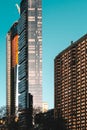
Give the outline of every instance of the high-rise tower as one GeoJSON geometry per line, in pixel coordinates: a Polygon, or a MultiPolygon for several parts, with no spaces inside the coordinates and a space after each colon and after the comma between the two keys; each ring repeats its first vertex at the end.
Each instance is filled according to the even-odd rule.
{"type": "Polygon", "coordinates": [[[54,80],[55,86],[55,118],[60,117],[66,120],[67,129],[72,130],[87,130],[87,34],[85,35],[75,42],[73,43],[67,48],[58,55],[56,57],[54,62],[55,64],[55,71],[54,76],[55,82],[54,80]]]}
{"type": "Polygon", "coordinates": [[[19,106],[21,109],[25,109],[29,107],[29,101],[28,99],[29,95],[28,95],[30,92],[33,97],[33,107],[42,107],[42,7],[41,0],[22,0],[20,4],[20,17],[18,25],[19,43],[19,67],[18,71],[19,83],[18,87],[19,91],[19,106]]]}
{"type": "Polygon", "coordinates": [[[8,33],[7,34],[7,46],[6,51],[7,49],[6,57],[7,55],[7,62],[6,60],[7,66],[6,65],[7,69],[7,73],[6,80],[7,78],[6,82],[7,80],[6,84],[7,88],[6,93],[7,97],[6,95],[6,101],[8,112],[9,115],[13,115],[15,114],[16,104],[16,98],[17,90],[16,92],[17,88],[17,72],[18,56],[18,37],[17,28],[18,22],[15,22],[12,26],[8,33]]]}

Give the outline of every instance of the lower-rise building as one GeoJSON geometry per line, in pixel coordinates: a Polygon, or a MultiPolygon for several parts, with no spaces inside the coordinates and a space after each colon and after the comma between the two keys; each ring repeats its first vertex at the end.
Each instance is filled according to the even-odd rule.
{"type": "Polygon", "coordinates": [[[42,107],[42,111],[43,113],[48,111],[48,103],[47,102],[43,102],[42,107]]]}

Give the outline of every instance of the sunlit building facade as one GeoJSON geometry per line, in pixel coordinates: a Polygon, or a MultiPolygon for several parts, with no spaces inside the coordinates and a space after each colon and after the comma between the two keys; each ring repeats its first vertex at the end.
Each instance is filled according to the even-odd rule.
{"type": "Polygon", "coordinates": [[[18,25],[19,43],[19,67],[18,71],[19,83],[18,87],[19,89],[19,105],[21,108],[22,109],[28,108],[29,106],[28,97],[27,97],[29,93],[33,96],[33,107],[42,107],[42,7],[41,0],[22,0],[20,4],[20,17],[18,25]]]}
{"type": "Polygon", "coordinates": [[[30,128],[32,124],[31,120],[29,123],[30,117],[32,120],[32,107],[36,108],[38,107],[42,107],[42,7],[41,0],[22,0],[20,4],[20,18],[18,22],[18,26],[19,42],[19,60],[18,75],[19,84],[18,82],[19,103],[19,109],[21,113],[20,113],[19,117],[20,119],[21,129],[30,129],[29,126],[30,128]],[[30,98],[32,95],[32,101],[31,98],[30,98]],[[28,116],[29,114],[29,118],[28,116]],[[31,104],[33,105],[30,105],[31,104]]]}
{"type": "Polygon", "coordinates": [[[18,80],[17,76],[17,72],[18,58],[18,37],[17,28],[18,22],[15,22],[12,26],[8,33],[7,34],[7,39],[6,43],[7,41],[6,47],[7,45],[6,50],[6,66],[7,70],[6,77],[6,102],[8,113],[8,115],[12,115],[15,114],[16,107],[17,103],[16,100],[17,102],[17,90],[16,92],[17,88],[17,81],[18,83],[17,79],[18,80]]]}
{"type": "Polygon", "coordinates": [[[42,111],[43,113],[48,111],[48,103],[47,102],[43,102],[42,105],[42,111]]]}
{"type": "Polygon", "coordinates": [[[55,71],[54,73],[55,95],[55,118],[60,117],[61,117],[66,120],[67,124],[67,128],[70,130],[86,130],[87,128],[87,34],[85,35],[77,41],[73,43],[67,48],[58,55],[56,57],[54,61],[54,67],[55,71]]]}

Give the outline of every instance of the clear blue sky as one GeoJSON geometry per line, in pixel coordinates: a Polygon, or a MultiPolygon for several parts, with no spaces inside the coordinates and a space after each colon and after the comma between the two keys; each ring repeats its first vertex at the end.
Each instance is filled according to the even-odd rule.
{"type": "MultiPolygon", "coordinates": [[[[57,54],[69,45],[72,40],[75,41],[86,33],[87,33],[87,0],[43,0],[43,100],[49,103],[49,108],[52,108],[54,105],[54,59],[57,54]]],[[[2,0],[0,4],[0,106],[5,105],[6,101],[6,34],[9,29],[14,22],[15,21],[19,18],[19,16],[15,6],[16,3],[20,3],[20,0],[2,0]]]]}

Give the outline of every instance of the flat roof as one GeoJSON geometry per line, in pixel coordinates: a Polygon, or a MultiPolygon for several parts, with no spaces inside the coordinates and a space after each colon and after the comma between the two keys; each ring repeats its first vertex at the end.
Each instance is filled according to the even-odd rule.
{"type": "Polygon", "coordinates": [[[67,51],[72,47],[76,45],[80,42],[81,42],[85,39],[87,38],[87,33],[84,35],[76,41],[74,42],[71,41],[71,45],[70,45],[62,51],[56,56],[54,60],[59,56],[60,56],[67,51]]]}

